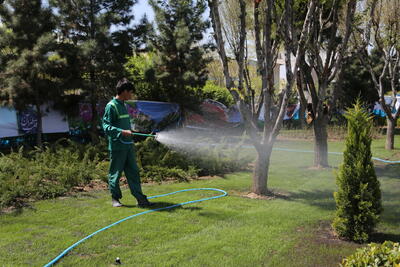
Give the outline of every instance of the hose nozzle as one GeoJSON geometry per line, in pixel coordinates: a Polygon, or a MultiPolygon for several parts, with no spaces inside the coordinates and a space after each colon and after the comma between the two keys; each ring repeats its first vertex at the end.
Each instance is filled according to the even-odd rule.
{"type": "Polygon", "coordinates": [[[156,135],[152,134],[146,134],[142,133],[132,132],[132,135],[136,135],[150,137],[156,137],[156,135]]]}

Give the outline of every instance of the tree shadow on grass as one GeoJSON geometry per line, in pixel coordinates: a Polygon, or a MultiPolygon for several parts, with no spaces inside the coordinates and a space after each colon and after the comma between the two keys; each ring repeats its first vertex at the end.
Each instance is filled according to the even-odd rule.
{"type": "Polygon", "coordinates": [[[387,177],[391,178],[400,179],[400,164],[386,164],[384,165],[375,165],[375,167],[376,173],[378,177],[387,177]]]}
{"type": "MultiPolygon", "coordinates": [[[[326,210],[335,211],[336,209],[336,204],[333,195],[333,191],[325,190],[316,190],[312,191],[301,191],[290,193],[290,197],[286,200],[291,201],[297,201],[326,210]]],[[[398,206],[391,201],[398,199],[399,195],[396,193],[383,192],[383,202],[384,200],[383,206],[384,210],[381,216],[381,221],[391,224],[395,225],[400,223],[400,210],[398,206]]]]}
{"type": "Polygon", "coordinates": [[[370,239],[371,242],[380,243],[382,243],[386,241],[399,242],[400,242],[400,234],[386,233],[377,232],[379,233],[373,233],[370,239]]]}
{"type": "MultiPolygon", "coordinates": [[[[153,202],[154,204],[153,206],[145,207],[139,209],[151,210],[158,209],[157,212],[174,212],[178,209],[188,210],[189,211],[202,210],[202,208],[198,207],[186,207],[183,205],[179,205],[179,203],[161,202],[153,202]],[[170,206],[174,206],[176,207],[168,208],[170,206]]],[[[122,208],[139,208],[137,205],[123,205],[122,208]]]]}
{"type": "Polygon", "coordinates": [[[400,225],[400,211],[398,206],[394,205],[386,204],[387,205],[383,205],[384,210],[382,214],[381,215],[381,221],[382,221],[395,225],[400,225]]]}
{"type": "Polygon", "coordinates": [[[324,190],[302,191],[304,190],[296,192],[292,192],[291,191],[290,196],[287,200],[292,201],[298,201],[314,206],[316,206],[322,209],[331,210],[335,210],[335,203],[333,195],[333,191],[325,190],[324,190]]]}

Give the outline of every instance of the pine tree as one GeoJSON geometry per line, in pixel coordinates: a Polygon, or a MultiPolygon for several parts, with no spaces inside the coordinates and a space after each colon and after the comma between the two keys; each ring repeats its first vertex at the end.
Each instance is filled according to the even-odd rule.
{"type": "MultiPolygon", "coordinates": [[[[343,68],[343,76],[341,88],[343,88],[340,92],[340,109],[345,109],[352,106],[352,105],[358,97],[368,106],[373,106],[376,101],[378,101],[378,95],[375,89],[373,84],[372,79],[367,69],[358,58],[358,55],[352,55],[345,59],[343,68]]],[[[379,62],[376,62],[376,66],[379,66],[379,62]]]]}
{"type": "Polygon", "coordinates": [[[119,79],[125,76],[124,66],[127,56],[131,55],[135,47],[141,47],[145,39],[142,35],[146,35],[149,28],[147,20],[142,20],[140,25],[132,29],[131,24],[133,18],[131,9],[137,0],[50,0],[50,5],[57,11],[59,22],[59,33],[60,41],[65,48],[65,56],[68,58],[69,64],[74,70],[74,75],[75,79],[74,84],[76,88],[80,88],[92,106],[92,110],[91,135],[94,142],[98,140],[97,136],[98,116],[96,107],[99,101],[104,98],[109,98],[115,94],[114,89],[116,84],[119,79]]]}
{"type": "Polygon", "coordinates": [[[0,31],[0,43],[1,81],[2,97],[7,96],[8,103],[13,105],[18,110],[23,109],[32,104],[35,108],[38,120],[37,129],[37,146],[42,147],[42,113],[40,106],[45,103],[50,99],[55,99],[59,94],[59,74],[64,65],[62,60],[57,53],[57,46],[56,37],[54,33],[55,25],[55,21],[50,8],[42,6],[42,0],[6,0],[0,7],[0,20],[2,24],[0,31]]]}
{"type": "Polygon", "coordinates": [[[169,101],[178,103],[187,108],[193,108],[193,104],[199,103],[200,97],[200,89],[204,86],[207,79],[207,74],[206,65],[210,60],[204,56],[209,47],[209,44],[200,43],[203,39],[203,35],[209,26],[209,22],[204,20],[202,16],[206,9],[206,3],[202,0],[149,0],[155,12],[155,21],[158,34],[152,38],[151,42],[156,52],[155,63],[155,78],[160,82],[160,93],[165,101],[169,101]]]}
{"type": "Polygon", "coordinates": [[[380,185],[375,172],[374,166],[372,161],[371,144],[372,139],[371,134],[372,125],[371,118],[367,112],[361,106],[358,100],[353,108],[348,110],[345,116],[348,121],[348,134],[346,140],[346,147],[344,153],[344,160],[340,168],[336,178],[338,189],[334,194],[336,202],[336,214],[333,222],[333,226],[339,236],[348,239],[361,243],[367,241],[372,233],[382,211],[380,185]]]}

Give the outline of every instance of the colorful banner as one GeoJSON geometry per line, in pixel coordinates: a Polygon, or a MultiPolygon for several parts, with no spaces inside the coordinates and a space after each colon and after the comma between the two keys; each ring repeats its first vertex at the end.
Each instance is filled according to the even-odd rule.
{"type": "Polygon", "coordinates": [[[180,108],[178,104],[173,103],[150,101],[129,100],[125,102],[127,107],[128,113],[130,114],[131,118],[132,129],[136,131],[145,133],[156,132],[160,131],[164,129],[169,126],[175,125],[179,123],[181,119],[181,113],[180,108]]]}
{"type": "MultiPolygon", "coordinates": [[[[65,116],[61,112],[54,109],[47,105],[41,106],[42,118],[42,133],[64,133],[69,132],[69,126],[65,116]]],[[[20,135],[31,134],[37,133],[38,122],[37,113],[32,106],[18,113],[18,126],[20,135]]]]}
{"type": "MultiPolygon", "coordinates": [[[[33,107],[30,107],[18,113],[16,110],[4,107],[0,107],[0,138],[8,137],[12,137],[29,134],[37,134],[37,114],[33,107]]],[[[68,123],[64,115],[48,106],[41,106],[42,114],[42,133],[60,133],[69,132],[69,128],[68,123]]]]}
{"type": "Polygon", "coordinates": [[[227,107],[223,104],[217,101],[210,99],[206,99],[200,106],[200,114],[195,112],[187,111],[185,115],[185,127],[194,128],[204,129],[211,128],[223,128],[233,126],[229,122],[229,111],[227,107]]]}
{"type": "MultiPolygon", "coordinates": [[[[386,117],[386,114],[379,102],[376,102],[373,109],[373,114],[376,116],[382,117],[386,117]]],[[[392,107],[392,113],[395,114],[400,107],[400,97],[399,95],[395,98],[397,99],[396,103],[394,107],[392,107]]],[[[385,96],[385,101],[386,105],[391,105],[392,101],[392,97],[390,96],[385,96]]]]}
{"type": "MultiPolygon", "coordinates": [[[[287,120],[294,119],[296,120],[299,119],[300,102],[296,104],[291,104],[287,107],[285,115],[283,120],[287,120]]],[[[264,121],[264,106],[262,106],[259,117],[259,121],[264,121]]]]}
{"type": "Polygon", "coordinates": [[[63,115],[60,111],[52,109],[51,107],[47,106],[48,107],[44,106],[41,109],[43,114],[42,119],[42,129],[43,133],[65,133],[69,132],[69,127],[67,119],[65,115],[63,115]]]}
{"type": "MultiPolygon", "coordinates": [[[[91,126],[92,116],[93,118],[92,111],[92,107],[90,103],[80,103],[78,104],[79,110],[79,115],[75,117],[68,117],[68,123],[71,135],[79,135],[88,130],[91,126]]],[[[98,104],[97,104],[96,108],[98,116],[98,126],[97,124],[98,129],[101,129],[102,122],[102,118],[104,114],[106,103],[107,102],[102,102],[98,104]]]]}
{"type": "Polygon", "coordinates": [[[15,110],[14,109],[10,109],[6,107],[0,107],[0,138],[18,136],[18,129],[17,114],[15,110]]]}
{"type": "Polygon", "coordinates": [[[28,108],[22,111],[18,112],[18,124],[19,132],[21,135],[28,134],[33,134],[37,133],[37,114],[35,110],[31,107],[28,107],[28,108]]]}

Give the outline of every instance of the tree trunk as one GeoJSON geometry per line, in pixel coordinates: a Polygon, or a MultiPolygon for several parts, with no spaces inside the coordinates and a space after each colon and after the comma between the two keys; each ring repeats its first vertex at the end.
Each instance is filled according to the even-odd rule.
{"type": "MultiPolygon", "coordinates": [[[[91,128],[89,132],[91,139],[92,144],[98,144],[100,140],[98,136],[98,116],[97,109],[98,99],[96,91],[97,84],[96,83],[95,65],[91,57],[90,64],[90,68],[89,66],[90,74],[89,72],[91,94],[90,97],[92,111],[92,115],[91,128]]],[[[90,39],[95,40],[96,27],[95,20],[95,1],[90,0],[90,39]]]]}
{"type": "Polygon", "coordinates": [[[307,86],[304,80],[304,76],[301,69],[298,71],[297,86],[299,96],[300,104],[299,115],[300,125],[301,129],[304,129],[306,126],[305,113],[307,105],[307,99],[306,99],[304,91],[306,90],[306,86],[307,86]]]}
{"type": "Polygon", "coordinates": [[[314,121],[314,132],[315,136],[314,141],[315,142],[314,147],[314,166],[319,168],[324,167],[328,167],[328,146],[327,137],[328,139],[327,130],[327,120],[326,115],[318,114],[321,116],[317,116],[317,117],[314,121]]]}
{"type": "Polygon", "coordinates": [[[38,103],[35,104],[37,117],[37,127],[36,140],[36,144],[41,150],[43,146],[42,139],[42,113],[40,107],[40,103],[37,102],[39,101],[35,101],[38,103]]]}
{"type": "Polygon", "coordinates": [[[272,151],[272,146],[267,146],[269,147],[265,147],[258,149],[257,150],[257,158],[254,169],[253,174],[253,179],[252,192],[259,195],[265,195],[269,193],[267,186],[269,167],[270,163],[270,159],[272,151]]]}
{"type": "Polygon", "coordinates": [[[300,125],[301,129],[305,129],[306,127],[305,113],[306,111],[306,104],[304,104],[301,100],[300,104],[299,115],[300,125]]]}
{"type": "Polygon", "coordinates": [[[90,95],[92,114],[91,127],[89,133],[91,138],[91,142],[94,144],[98,144],[99,142],[98,131],[97,126],[98,128],[98,116],[97,107],[98,101],[96,91],[96,85],[95,83],[96,81],[94,72],[90,72],[90,78],[91,84],[90,82],[91,90],[91,97],[90,95]]]}
{"type": "Polygon", "coordinates": [[[385,148],[388,150],[393,150],[394,148],[394,138],[396,122],[395,120],[390,120],[392,119],[387,118],[387,124],[386,141],[385,148]]]}

